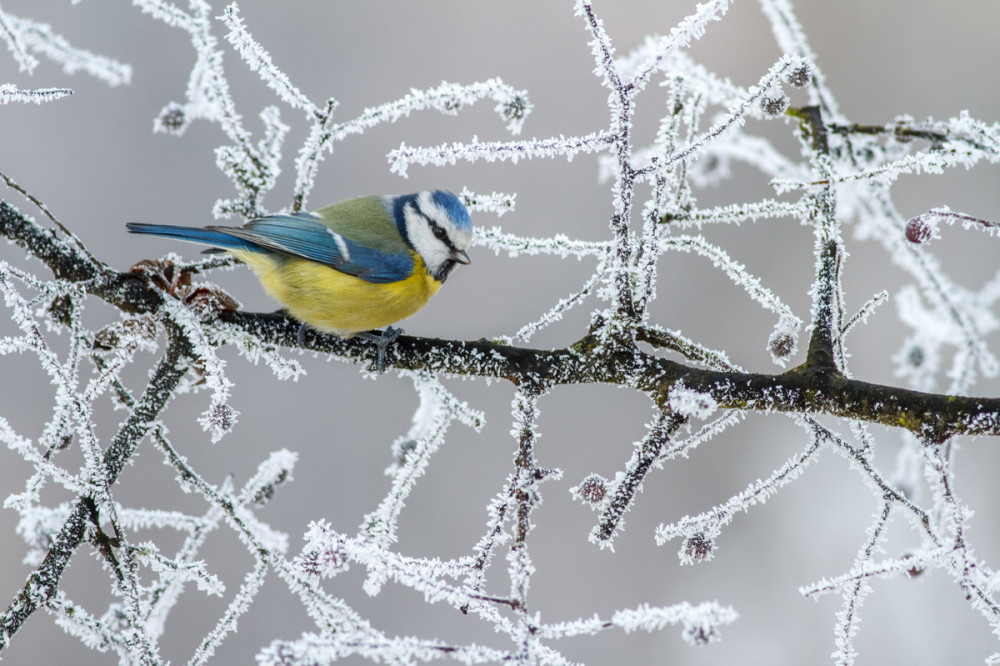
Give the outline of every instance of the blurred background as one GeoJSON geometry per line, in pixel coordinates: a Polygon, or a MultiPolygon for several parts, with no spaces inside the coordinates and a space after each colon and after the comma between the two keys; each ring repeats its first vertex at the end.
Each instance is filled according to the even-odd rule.
{"type": "MultiPolygon", "coordinates": [[[[680,568],[676,543],[655,546],[655,525],[709,509],[769,473],[805,445],[804,434],[783,416],[758,416],[649,477],[613,554],[586,542],[595,514],[571,500],[568,490],[592,471],[611,478],[623,466],[653,413],[645,397],[609,386],[561,387],[541,400],[539,463],[564,470],[564,480],[548,483],[531,540],[537,574],[528,599],[543,621],[556,622],[638,606],[717,600],[741,613],[717,644],[696,650],[682,641],[678,628],[633,636],[614,631],[555,644],[568,658],[592,664],[802,664],[828,661],[839,596],[808,602],[797,588],[849,570],[879,502],[845,461],[826,451],[799,481],[725,530],[713,562],[680,568]]],[[[71,87],[74,96],[40,106],[11,104],[0,109],[0,169],[38,197],[101,258],[119,269],[172,250],[195,259],[194,248],[123,233],[125,221],[210,224],[213,203],[234,191],[215,165],[214,149],[226,139],[215,125],[195,121],[181,138],[153,133],[153,120],[169,101],[182,101],[194,55],[187,35],[120,3],[4,1],[4,12],[44,21],[73,44],[133,65],[132,84],[115,88],[44,61],[29,78],[7,53],[0,54],[0,80],[24,88],[71,87]]],[[[466,84],[496,76],[529,94],[534,107],[521,135],[526,138],[589,133],[607,126],[606,93],[594,75],[587,32],[569,2],[275,2],[240,2],[245,25],[294,83],[316,103],[336,96],[340,120],[444,80],[466,84]]],[[[208,405],[208,394],[179,396],[164,415],[175,444],[195,468],[216,484],[230,474],[240,486],[270,451],[284,447],[300,453],[295,476],[258,515],[289,534],[294,555],[310,520],[324,519],[351,533],[389,488],[390,444],[407,430],[417,400],[410,382],[390,373],[372,382],[351,365],[303,355],[308,374],[297,382],[278,383],[267,368],[251,365],[226,349],[238,426],[216,446],[195,421],[208,405]]],[[[942,119],[966,110],[988,124],[1000,119],[998,4],[966,0],[802,1],[795,7],[830,86],[848,117],[862,124],[882,124],[901,114],[942,119]]],[[[411,192],[429,187],[517,193],[517,211],[500,219],[480,214],[473,221],[523,235],[605,239],[611,204],[609,188],[597,184],[597,157],[412,169],[406,181],[388,171],[386,153],[397,146],[509,138],[489,102],[449,118],[427,111],[339,143],[323,165],[309,203],[313,208],[358,194],[411,192]]],[[[468,553],[486,527],[486,506],[512,468],[509,384],[451,380],[446,385],[488,417],[482,435],[456,425],[402,514],[398,548],[407,555],[453,557],[468,553]]],[[[588,262],[540,257],[502,258],[474,247],[472,266],[461,268],[426,309],[403,324],[412,335],[467,339],[511,334],[581,286],[594,267],[588,262]]],[[[857,641],[862,663],[977,664],[1000,646],[948,576],[936,571],[912,580],[874,581],[857,641]]],[[[661,262],[656,321],[720,349],[749,370],[775,371],[765,347],[774,319],[698,257],[669,255],[661,262]]],[[[811,232],[788,219],[705,231],[806,320],[813,261],[811,232]]],[[[393,584],[372,599],[359,588],[364,574],[356,569],[327,585],[385,633],[507,647],[491,628],[393,584]]],[[[233,534],[220,530],[205,544],[204,557],[229,590],[221,600],[189,589],[169,618],[161,657],[183,664],[223,611],[253,562],[233,534]]],[[[691,51],[697,60],[741,86],[753,85],[780,55],[757,3],[737,3],[691,51]]],[[[976,510],[968,535],[980,558],[1000,562],[1000,442],[964,440],[956,462],[958,496],[976,510]]],[[[992,220],[1000,218],[996,167],[901,179],[894,189],[899,210],[908,217],[941,205],[992,220]]],[[[292,639],[315,627],[281,581],[272,575],[257,602],[216,656],[217,663],[247,663],[274,638],[292,639]]],[[[0,357],[0,412],[22,436],[38,437],[52,403],[52,388],[32,357],[0,357]]],[[[200,498],[179,493],[171,471],[147,442],[120,481],[117,498],[127,505],[204,512],[200,498]]],[[[39,613],[28,621],[3,656],[8,664],[115,663],[114,655],[91,652],[39,613]]],[[[694,8],[694,2],[594,2],[621,55],[638,45],[647,33],[665,33],[694,8]]],[[[891,359],[906,335],[890,302],[849,340],[855,377],[896,384],[891,359]]],[[[962,285],[977,289],[998,270],[998,240],[947,227],[935,246],[948,273],[962,285]]],[[[876,245],[852,241],[844,285],[851,312],[883,288],[893,292],[908,282],[876,245]]],[[[80,548],[64,578],[67,594],[100,615],[106,606],[109,578],[89,548],[80,548]]],[[[225,65],[239,110],[251,131],[260,132],[259,109],[278,100],[227,46],[225,65]]],[[[4,510],[0,523],[0,604],[5,605],[29,574],[13,511],[4,510]]],[[[698,193],[701,205],[757,200],[771,193],[762,175],[738,167],[725,187],[698,193]]],[[[290,126],[282,180],[263,204],[273,211],[290,204],[296,152],[308,125],[285,107],[281,116],[290,126]]],[[[594,300],[531,340],[534,347],[563,347],[583,335],[594,300]]],[[[275,309],[246,270],[213,276],[250,311],[275,309]]],[[[637,105],[636,145],[651,142],[666,94],[652,85],[637,105]]],[[[21,491],[30,468],[12,452],[0,452],[0,496],[21,491]]],[[[885,555],[898,556],[919,542],[903,518],[892,523],[885,555]]],[[[780,120],[756,126],[790,156],[799,154],[789,126],[780,120]]],[[[900,435],[876,427],[878,463],[891,472],[900,435]]],[[[107,439],[124,416],[103,404],[97,432],[107,439]]],[[[4,245],[0,259],[49,274],[14,246],[4,245]]],[[[156,540],[166,552],[180,544],[180,535],[150,531],[133,538],[156,540]]],[[[156,357],[146,356],[129,372],[133,387],[141,387],[156,357]]],[[[116,315],[96,300],[86,315],[96,323],[116,315]]],[[[0,197],[39,217],[19,195],[4,188],[0,197]]],[[[503,562],[491,575],[496,591],[507,592],[503,562]]],[[[56,488],[46,488],[46,503],[68,499],[56,488]]],[[[997,395],[995,382],[978,384],[975,393],[997,395]]],[[[3,313],[0,336],[14,333],[3,313]]]]}

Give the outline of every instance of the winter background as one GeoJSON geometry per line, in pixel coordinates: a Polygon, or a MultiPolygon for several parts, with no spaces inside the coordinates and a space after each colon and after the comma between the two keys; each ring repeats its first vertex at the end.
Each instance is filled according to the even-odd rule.
{"type": "MultiPolygon", "coordinates": [[[[849,569],[877,503],[843,459],[827,455],[798,481],[724,531],[714,561],[694,567],[679,567],[676,542],[659,547],[652,540],[655,525],[704,510],[768,474],[802,446],[803,435],[788,419],[758,416],[651,477],[612,553],[586,541],[595,516],[567,491],[592,471],[613,476],[643,433],[651,411],[645,397],[610,386],[561,387],[541,400],[539,463],[564,470],[563,480],[546,485],[545,504],[534,516],[532,606],[552,621],[649,604],[718,600],[741,614],[714,645],[693,649],[673,630],[574,638],[560,646],[567,657],[594,664],[827,664],[840,597],[804,600],[797,588],[849,569]]],[[[28,78],[7,54],[0,55],[0,80],[24,87],[71,87],[74,96],[39,106],[10,104],[0,108],[0,169],[38,196],[101,258],[118,268],[174,250],[194,259],[195,249],[124,234],[125,221],[210,224],[213,203],[233,188],[215,165],[214,148],[224,140],[216,125],[195,122],[181,138],[152,132],[153,120],[168,101],[182,98],[194,57],[187,35],[120,3],[3,1],[3,11],[48,23],[73,44],[132,65],[132,83],[114,88],[46,61],[28,78]]],[[[342,118],[445,80],[468,83],[496,76],[529,94],[533,107],[522,137],[584,134],[607,126],[607,112],[582,21],[566,2],[245,2],[239,5],[245,24],[297,86],[314,101],[336,96],[342,118]]],[[[322,519],[350,532],[386,493],[391,443],[408,429],[416,399],[411,383],[389,373],[372,382],[348,364],[303,355],[307,376],[285,383],[225,350],[240,422],[218,445],[197,424],[205,396],[180,396],[165,414],[175,444],[212,481],[247,478],[269,451],[283,447],[299,452],[295,476],[258,515],[289,534],[294,554],[310,520],[322,519]]],[[[998,4],[977,1],[799,1],[795,8],[844,113],[860,123],[882,124],[900,114],[946,119],[966,109],[987,123],[1000,119],[998,4]]],[[[321,168],[310,202],[313,207],[360,194],[409,192],[435,187],[518,193],[516,211],[499,220],[511,233],[605,239],[612,197],[597,181],[597,157],[410,169],[408,180],[389,172],[385,155],[396,146],[509,137],[488,102],[449,117],[426,111],[339,143],[321,168]]],[[[481,435],[457,424],[408,501],[400,526],[399,550],[424,557],[466,554],[484,530],[487,504],[511,469],[510,385],[449,381],[448,386],[487,417],[481,435]]],[[[592,265],[549,257],[507,257],[474,247],[471,266],[460,269],[424,311],[402,324],[412,335],[464,339],[510,335],[584,282],[592,265]]],[[[933,572],[915,579],[875,581],[856,643],[863,663],[978,664],[998,647],[986,624],[943,573],[933,572]]],[[[654,306],[658,321],[728,354],[744,368],[772,371],[765,344],[774,319],[698,257],[674,254],[660,265],[661,296],[654,306]]],[[[813,258],[811,231],[787,219],[709,232],[802,316],[807,315],[813,258]]],[[[368,598],[356,570],[336,579],[329,588],[388,633],[491,643],[491,627],[396,585],[368,598]]],[[[752,86],[780,55],[757,3],[739,2],[691,50],[697,60],[740,85],[752,86]]],[[[977,511],[969,526],[980,558],[1000,561],[1000,453],[995,439],[963,439],[957,463],[960,496],[977,511]]],[[[979,166],[972,170],[902,178],[894,192],[901,211],[910,216],[941,205],[995,220],[1000,216],[997,167],[979,166]]],[[[247,663],[274,638],[296,639],[311,623],[298,603],[273,576],[233,637],[219,648],[216,663],[247,663]]],[[[1,411],[18,431],[37,431],[48,415],[50,390],[32,358],[7,357],[0,368],[1,411]]],[[[40,613],[30,619],[2,656],[9,664],[113,663],[115,656],[89,651],[40,613]]],[[[677,0],[596,3],[620,54],[651,32],[666,32],[694,6],[677,0]]],[[[201,499],[180,494],[159,453],[142,449],[117,489],[122,502],[200,512],[201,499]]],[[[894,316],[876,316],[852,339],[852,368],[860,379],[899,385],[891,361],[906,334],[894,316]]],[[[161,657],[182,664],[229,601],[191,591],[182,598],[170,617],[161,657]]],[[[953,277],[962,284],[981,285],[998,269],[999,241],[952,228],[935,248],[953,277]]],[[[895,290],[907,281],[874,246],[851,241],[844,290],[859,303],[881,289],[895,290]]],[[[10,599],[28,574],[14,511],[0,512],[0,599],[10,599]]],[[[238,107],[254,132],[261,129],[255,114],[275,97],[230,49],[225,65],[238,107]]],[[[66,589],[81,603],[106,604],[107,575],[85,545],[63,578],[66,589]]],[[[231,591],[253,563],[234,535],[222,530],[207,542],[203,555],[231,591]]],[[[761,174],[739,168],[723,189],[698,192],[704,205],[754,200],[769,192],[761,174]]],[[[533,338],[531,347],[564,346],[583,335],[590,310],[582,307],[533,338]]],[[[246,270],[214,277],[251,312],[275,309],[246,270]]],[[[636,144],[651,141],[666,93],[653,87],[639,102],[636,144]]],[[[0,490],[20,490],[29,467],[13,453],[0,452],[0,490]]],[[[761,129],[793,157],[799,153],[789,125],[779,121],[761,129]]],[[[281,182],[263,203],[273,210],[288,204],[294,173],[288,162],[281,182]]],[[[891,525],[887,553],[898,557],[914,537],[901,521],[891,525]]],[[[877,428],[880,460],[891,462],[899,437],[877,428]]],[[[301,119],[285,109],[292,148],[305,139],[301,119]]],[[[109,434],[122,416],[107,409],[99,431],[109,434]]],[[[3,246],[0,259],[22,262],[19,248],[3,246]]],[[[976,394],[997,395],[1000,383],[979,383],[976,394]]],[[[35,215],[13,191],[2,196],[35,215]]],[[[482,213],[473,221],[490,226],[498,221],[482,213]]]]}

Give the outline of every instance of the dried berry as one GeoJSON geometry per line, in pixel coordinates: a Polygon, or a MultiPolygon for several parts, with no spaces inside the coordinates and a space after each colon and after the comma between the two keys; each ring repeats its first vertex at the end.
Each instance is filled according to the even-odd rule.
{"type": "Polygon", "coordinates": [[[791,335],[787,333],[774,333],[770,338],[768,342],[768,349],[773,356],[777,359],[786,359],[794,352],[796,344],[795,338],[791,335]]]}
{"type": "Polygon", "coordinates": [[[766,115],[771,116],[777,116],[783,113],[789,107],[789,98],[779,91],[775,91],[764,96],[760,102],[760,106],[766,115]]]}
{"type": "Polygon", "coordinates": [[[170,103],[162,110],[156,120],[154,128],[157,131],[173,134],[182,134],[188,123],[188,117],[183,106],[175,103],[170,103]]]}
{"type": "Polygon", "coordinates": [[[600,503],[607,497],[608,491],[608,483],[606,479],[597,474],[588,475],[573,491],[580,499],[592,505],[596,505],[600,503]]]}
{"type": "Polygon", "coordinates": [[[905,236],[908,241],[915,244],[921,244],[932,238],[934,234],[934,230],[928,222],[919,216],[911,219],[906,223],[905,230],[905,236]]]}
{"type": "Polygon", "coordinates": [[[803,66],[798,68],[797,68],[790,73],[787,78],[787,82],[794,87],[801,88],[807,85],[810,79],[810,70],[808,66],[803,66]]]}
{"type": "Polygon", "coordinates": [[[714,543],[701,532],[697,532],[686,539],[683,546],[683,553],[686,559],[693,563],[706,561],[711,558],[714,548],[714,543]]]}

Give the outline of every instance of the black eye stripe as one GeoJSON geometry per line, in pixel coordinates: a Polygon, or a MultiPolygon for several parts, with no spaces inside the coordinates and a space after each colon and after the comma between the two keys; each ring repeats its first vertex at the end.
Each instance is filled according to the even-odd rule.
{"type": "Polygon", "coordinates": [[[449,249],[454,250],[456,249],[446,230],[421,211],[418,211],[421,216],[425,219],[433,234],[436,238],[444,243],[449,249]],[[437,235],[439,231],[441,235],[437,235]]]}

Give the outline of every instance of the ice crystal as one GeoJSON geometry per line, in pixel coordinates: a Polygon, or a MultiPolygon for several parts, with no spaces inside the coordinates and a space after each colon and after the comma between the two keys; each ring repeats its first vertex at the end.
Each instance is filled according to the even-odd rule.
{"type": "Polygon", "coordinates": [[[693,390],[684,386],[681,381],[670,388],[668,399],[671,408],[680,415],[706,419],[718,409],[718,404],[711,395],[693,390]]]}

